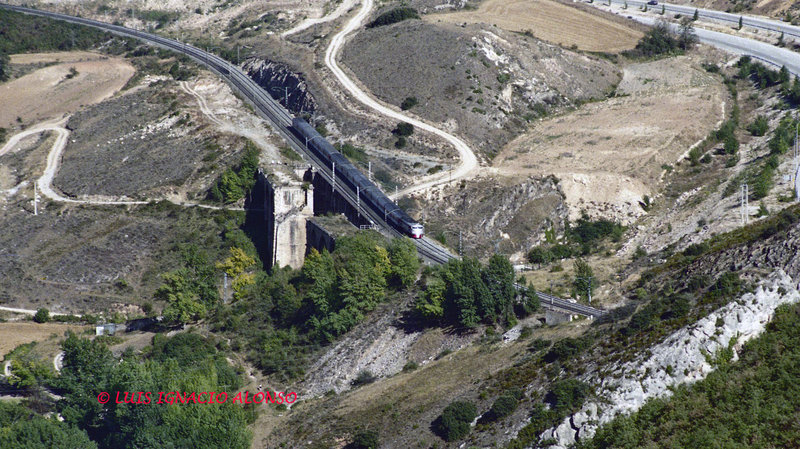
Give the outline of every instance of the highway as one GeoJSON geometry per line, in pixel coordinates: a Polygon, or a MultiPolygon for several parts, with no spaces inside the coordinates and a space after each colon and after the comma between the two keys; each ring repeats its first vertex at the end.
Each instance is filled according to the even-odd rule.
{"type": "MultiPolygon", "coordinates": [[[[236,66],[218,56],[204,51],[191,45],[163,37],[99,21],[0,3],[0,7],[28,14],[43,16],[102,29],[121,36],[135,38],[188,56],[220,76],[253,105],[258,114],[270,122],[279,134],[297,151],[305,156],[331,185],[333,177],[330,171],[289,129],[292,119],[291,114],[269,95],[254,81],[236,66]]],[[[456,257],[448,250],[430,239],[426,238],[413,240],[417,246],[419,254],[425,259],[436,264],[442,264],[456,257]]],[[[571,312],[594,317],[602,315],[603,311],[548,295],[539,293],[540,301],[571,312]]],[[[367,208],[360,208],[365,216],[393,237],[403,235],[387,225],[382,216],[367,208]]],[[[355,208],[359,203],[355,193],[342,183],[335,183],[336,187],[342,196],[355,208]]]]}
{"type": "MultiPolygon", "coordinates": [[[[790,72],[796,76],[800,76],[800,54],[787,49],[744,37],[695,27],[695,32],[700,42],[737,55],[748,55],[775,68],[779,68],[785,65],[790,72]]],[[[653,25],[661,17],[658,13],[662,5],[660,2],[658,6],[649,6],[651,13],[644,15],[635,9],[631,10],[631,6],[635,7],[647,3],[639,0],[630,0],[628,4],[629,10],[616,10],[612,12],[625,16],[629,16],[631,19],[647,25],[653,25]]],[[[780,22],[744,16],[743,23],[748,24],[748,19],[755,24],[763,24],[762,29],[775,29],[780,26],[788,36],[790,29],[794,35],[800,36],[800,27],[783,24],[780,22]]],[[[677,12],[691,16],[696,8],[664,4],[667,11],[677,12]]],[[[699,9],[697,14],[702,17],[704,13],[717,15],[731,19],[735,17],[734,21],[737,25],[740,16],[714,11],[699,9]]],[[[625,0],[612,0],[613,3],[624,4],[625,0]]],[[[672,28],[677,30],[677,25],[671,23],[672,28]]],[[[603,6],[599,2],[595,6],[603,6]]]]}
{"type": "MultiPolygon", "coordinates": [[[[778,32],[782,32],[787,36],[800,38],[800,27],[776,20],[758,17],[712,10],[687,6],[659,2],[658,5],[648,5],[649,10],[655,12],[660,12],[663,6],[664,10],[669,12],[681,14],[692,18],[696,10],[698,13],[698,18],[714,20],[714,21],[732,24],[737,26],[741,17],[743,26],[778,32]]],[[[621,5],[627,3],[629,8],[634,7],[638,8],[646,4],[646,1],[638,0],[611,0],[611,2],[621,5]]],[[[607,0],[602,2],[606,4],[607,0]]]]}

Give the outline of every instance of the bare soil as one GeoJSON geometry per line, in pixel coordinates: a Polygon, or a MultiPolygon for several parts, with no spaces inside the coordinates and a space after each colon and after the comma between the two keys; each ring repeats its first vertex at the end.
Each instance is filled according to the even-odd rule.
{"type": "Polygon", "coordinates": [[[22,344],[49,339],[53,335],[60,337],[69,330],[76,332],[80,332],[86,327],[74,325],[55,323],[15,322],[0,322],[0,360],[13,349],[22,344]]]}
{"type": "Polygon", "coordinates": [[[12,55],[11,64],[27,64],[49,62],[57,63],[37,70],[21,77],[0,85],[0,95],[2,99],[0,110],[0,127],[11,128],[15,125],[36,123],[75,112],[83,106],[97,103],[109,97],[125,85],[135,72],[134,67],[122,58],[116,58],[89,52],[71,52],[22,55],[12,55]],[[70,78],[70,72],[73,68],[78,72],[70,78]]]}
{"type": "Polygon", "coordinates": [[[532,33],[536,38],[568,47],[575,45],[578,49],[599,52],[617,52],[633,48],[643,34],[637,27],[626,24],[610,15],[597,15],[575,7],[568,3],[551,0],[486,0],[475,10],[467,10],[443,14],[428,15],[424,19],[431,22],[442,22],[458,24],[469,23],[485,23],[510,31],[532,33]]]}
{"type": "Polygon", "coordinates": [[[602,216],[629,223],[645,212],[639,205],[645,195],[652,197],[661,189],[664,167],[681,160],[691,145],[704,138],[724,118],[723,106],[727,93],[718,78],[707,73],[698,67],[699,61],[692,57],[681,57],[631,65],[625,68],[625,75],[617,91],[619,96],[603,102],[587,104],[573,112],[546,119],[535,125],[529,132],[507,145],[493,163],[498,173],[510,176],[542,176],[554,174],[561,180],[560,184],[570,208],[570,219],[577,219],[584,209],[592,216],[602,216]]]}

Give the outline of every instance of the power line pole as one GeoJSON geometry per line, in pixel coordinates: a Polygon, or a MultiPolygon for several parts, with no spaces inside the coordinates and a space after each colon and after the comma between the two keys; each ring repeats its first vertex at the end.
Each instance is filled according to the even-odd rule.
{"type": "Polygon", "coordinates": [[[34,181],[34,193],[33,197],[34,211],[34,216],[38,215],[38,205],[39,197],[37,192],[36,181],[34,181]]]}
{"type": "Polygon", "coordinates": [[[335,162],[333,162],[332,165],[332,190],[335,194],[336,183],[335,172],[335,162]]]}
{"type": "Polygon", "coordinates": [[[463,231],[459,230],[459,239],[458,250],[459,256],[463,256],[463,245],[462,232],[463,231]]]}
{"type": "Polygon", "coordinates": [[[743,226],[747,224],[749,214],[748,213],[748,195],[749,197],[748,189],[748,185],[745,183],[741,185],[740,200],[741,208],[740,212],[741,220],[743,226]]]}
{"type": "Polygon", "coordinates": [[[360,186],[357,186],[357,211],[359,218],[361,215],[360,209],[361,211],[360,202],[360,186]]]}
{"type": "Polygon", "coordinates": [[[371,183],[372,181],[371,162],[372,161],[368,161],[368,179],[371,183]]]}

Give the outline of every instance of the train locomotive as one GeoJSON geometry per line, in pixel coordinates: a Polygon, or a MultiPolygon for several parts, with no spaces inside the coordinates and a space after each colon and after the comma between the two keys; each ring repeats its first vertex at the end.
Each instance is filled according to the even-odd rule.
{"type": "Polygon", "coordinates": [[[359,192],[362,205],[369,208],[379,215],[383,215],[387,223],[395,229],[413,238],[418,239],[422,238],[424,233],[423,225],[419,224],[393,202],[374,184],[344,156],[338,151],[307,122],[301,118],[293,118],[292,127],[294,133],[304,140],[307,146],[328,168],[333,170],[333,164],[335,164],[335,174],[337,183],[342,181],[355,192],[359,192]]]}

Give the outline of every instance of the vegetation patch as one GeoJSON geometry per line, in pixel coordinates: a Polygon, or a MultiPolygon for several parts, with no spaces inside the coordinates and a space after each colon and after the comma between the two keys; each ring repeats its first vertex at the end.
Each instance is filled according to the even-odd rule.
{"type": "Polygon", "coordinates": [[[411,19],[420,19],[419,15],[416,9],[408,7],[401,7],[399,8],[395,8],[380,15],[373,21],[366,25],[367,28],[373,28],[392,24],[411,19]]]}

